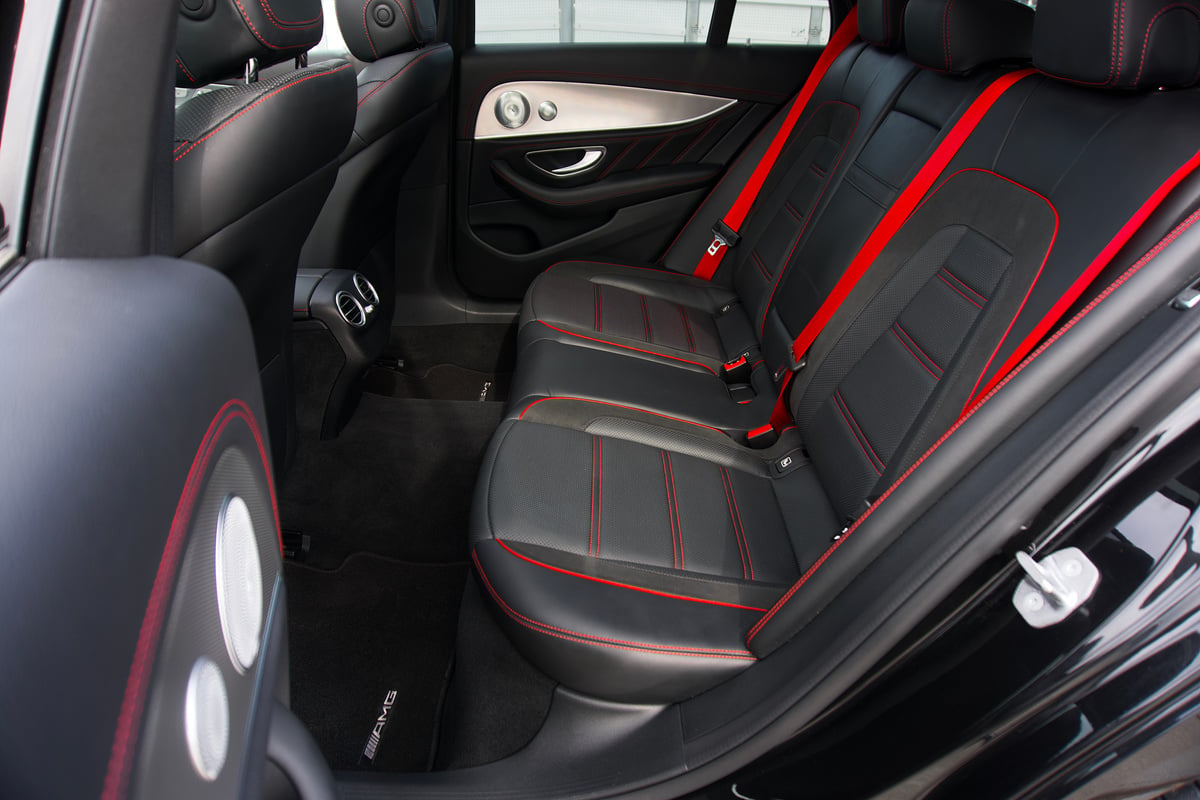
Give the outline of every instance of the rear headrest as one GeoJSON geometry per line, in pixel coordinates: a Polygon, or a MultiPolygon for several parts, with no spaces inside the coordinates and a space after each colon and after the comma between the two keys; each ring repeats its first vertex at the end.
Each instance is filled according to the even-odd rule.
{"type": "Polygon", "coordinates": [[[904,9],[908,0],[859,0],[857,4],[859,35],[862,40],[886,49],[895,50],[901,49],[903,44],[904,18],[904,9]]]}
{"type": "Polygon", "coordinates": [[[262,67],[298,57],[318,43],[322,37],[323,23],[321,0],[180,0],[180,15],[176,41],[176,85],[186,87],[196,86],[243,74],[247,59],[256,58],[262,67]]]}
{"type": "Polygon", "coordinates": [[[935,70],[952,74],[962,74],[985,64],[1004,62],[1025,62],[1030,60],[1035,16],[1033,9],[1012,0],[910,0],[905,14],[906,46],[909,57],[919,65],[935,70]]]}
{"type": "Polygon", "coordinates": [[[415,48],[434,40],[437,35],[437,20],[434,0],[337,0],[336,9],[342,33],[351,52],[357,59],[370,62],[415,48]]]}
{"type": "Polygon", "coordinates": [[[1147,88],[1181,88],[1194,85],[1200,77],[1200,2],[1175,0],[1041,0],[1037,8],[1034,44],[1034,65],[1045,73],[1069,81],[1104,88],[1138,89],[1147,88]]]}

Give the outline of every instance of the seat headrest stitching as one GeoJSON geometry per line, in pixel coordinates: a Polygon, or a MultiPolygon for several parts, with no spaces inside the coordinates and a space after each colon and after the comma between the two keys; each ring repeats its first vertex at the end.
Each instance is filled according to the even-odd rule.
{"type": "Polygon", "coordinates": [[[302,48],[306,49],[316,44],[320,39],[313,40],[312,42],[303,43],[292,46],[283,46],[274,44],[266,40],[253,23],[240,0],[233,0],[239,11],[241,17],[250,30],[253,35],[258,41],[269,49],[278,50],[296,50],[302,48]]]}
{"type": "MultiPolygon", "coordinates": [[[[1200,21],[1200,12],[1188,2],[1177,2],[1160,9],[1151,19],[1147,25],[1142,44],[1138,69],[1134,79],[1135,84],[1139,83],[1143,72],[1146,53],[1149,45],[1149,38],[1155,24],[1161,15],[1172,10],[1186,10],[1190,12],[1200,21]]],[[[1194,76],[1200,77],[1200,64],[1194,76]]]]}
{"type": "Polygon", "coordinates": [[[365,35],[372,52],[376,59],[379,57],[372,40],[367,20],[367,8],[371,0],[364,0],[362,11],[362,22],[365,35]]]}
{"type": "Polygon", "coordinates": [[[267,0],[258,0],[259,4],[267,15],[274,25],[282,30],[287,28],[302,29],[313,27],[322,22],[322,14],[308,20],[286,21],[276,15],[267,0]]]}
{"type": "MultiPolygon", "coordinates": [[[[422,40],[415,29],[405,7],[405,3],[399,0],[396,4],[401,11],[405,19],[408,28],[414,40],[419,43],[422,40]]],[[[413,6],[414,14],[416,13],[416,5],[414,2],[413,6]]]]}

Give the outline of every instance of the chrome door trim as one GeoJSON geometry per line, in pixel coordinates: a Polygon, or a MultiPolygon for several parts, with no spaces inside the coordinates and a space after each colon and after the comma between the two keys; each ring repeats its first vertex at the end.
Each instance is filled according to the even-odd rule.
{"type": "Polygon", "coordinates": [[[680,92],[611,85],[549,81],[520,81],[505,83],[492,88],[483,99],[477,112],[475,139],[513,138],[559,134],[668,127],[700,121],[722,112],[739,102],[734,99],[680,92]],[[518,130],[504,127],[494,114],[497,98],[507,92],[518,92],[526,98],[530,108],[539,108],[543,102],[550,101],[557,107],[557,114],[549,121],[534,113],[518,130]]]}

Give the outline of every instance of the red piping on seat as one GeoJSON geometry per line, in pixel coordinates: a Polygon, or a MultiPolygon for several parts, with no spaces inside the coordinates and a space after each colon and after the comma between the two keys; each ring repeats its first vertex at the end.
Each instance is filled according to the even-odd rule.
{"type": "Polygon", "coordinates": [[[515,551],[502,540],[494,539],[502,548],[517,558],[544,569],[570,576],[606,585],[662,597],[690,602],[753,611],[764,612],[768,609],[689,596],[646,588],[592,576],[547,564],[515,551]]]}
{"type": "Polygon", "coordinates": [[[225,121],[219,126],[193,142],[189,147],[176,155],[174,161],[178,162],[196,147],[204,142],[245,114],[268,99],[288,89],[313,79],[324,77],[352,68],[349,63],[332,70],[311,74],[279,87],[265,95],[241,110],[232,117],[225,121]]]}
{"type": "Polygon", "coordinates": [[[757,657],[747,650],[693,648],[680,646],[661,646],[593,636],[546,624],[524,616],[512,609],[501,597],[490,582],[480,562],[476,553],[472,552],[472,559],[490,595],[507,615],[523,626],[536,632],[576,643],[622,650],[688,657],[756,661],[757,657]]]}
{"type": "Polygon", "coordinates": [[[698,366],[710,372],[715,376],[717,372],[712,368],[702,363],[666,354],[639,348],[568,331],[540,320],[536,320],[539,324],[566,335],[634,351],[698,366]]]}
{"type": "Polygon", "coordinates": [[[990,399],[1041,355],[1047,349],[1159,254],[1167,246],[1200,219],[1200,211],[1196,211],[1149,251],[1020,363],[985,394],[980,397],[935,443],[892,483],[889,487],[822,555],[789,589],[751,629],[746,640],[748,645],[765,625],[816,572],[823,564],[879,507],[905,480],[990,399]]]}

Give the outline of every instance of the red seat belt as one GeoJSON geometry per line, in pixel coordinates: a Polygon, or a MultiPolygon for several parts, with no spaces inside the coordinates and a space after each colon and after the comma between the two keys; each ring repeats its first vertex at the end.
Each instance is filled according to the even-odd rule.
{"type": "Polygon", "coordinates": [[[714,229],[714,238],[692,274],[706,280],[711,280],[729,247],[741,240],[738,231],[748,214],[786,142],[816,89],[834,61],[858,35],[857,7],[854,7],[827,44],[775,136],[731,207],[714,229]]]}
{"type": "MultiPolygon", "coordinates": [[[[969,399],[963,409],[964,414],[981,398],[993,390],[1004,378],[1050,331],[1079,298],[1100,272],[1105,269],[1151,214],[1157,209],[1176,186],[1200,167],[1200,150],[1168,178],[1144,203],[1095,258],[1044,316],[983,387],[979,390],[979,385],[991,364],[991,358],[982,371],[969,399]]],[[[992,357],[999,351],[1003,338],[992,357]]]]}
{"type": "MultiPolygon", "coordinates": [[[[811,345],[874,261],[905,222],[981,120],[1005,92],[1022,79],[1036,72],[1032,69],[1024,69],[1003,75],[988,86],[966,110],[882,218],[823,303],[791,345],[794,364],[801,365],[811,345]]],[[[791,373],[784,376],[776,404],[771,416],[771,425],[778,431],[788,423],[790,416],[785,397],[791,373]]]]}

